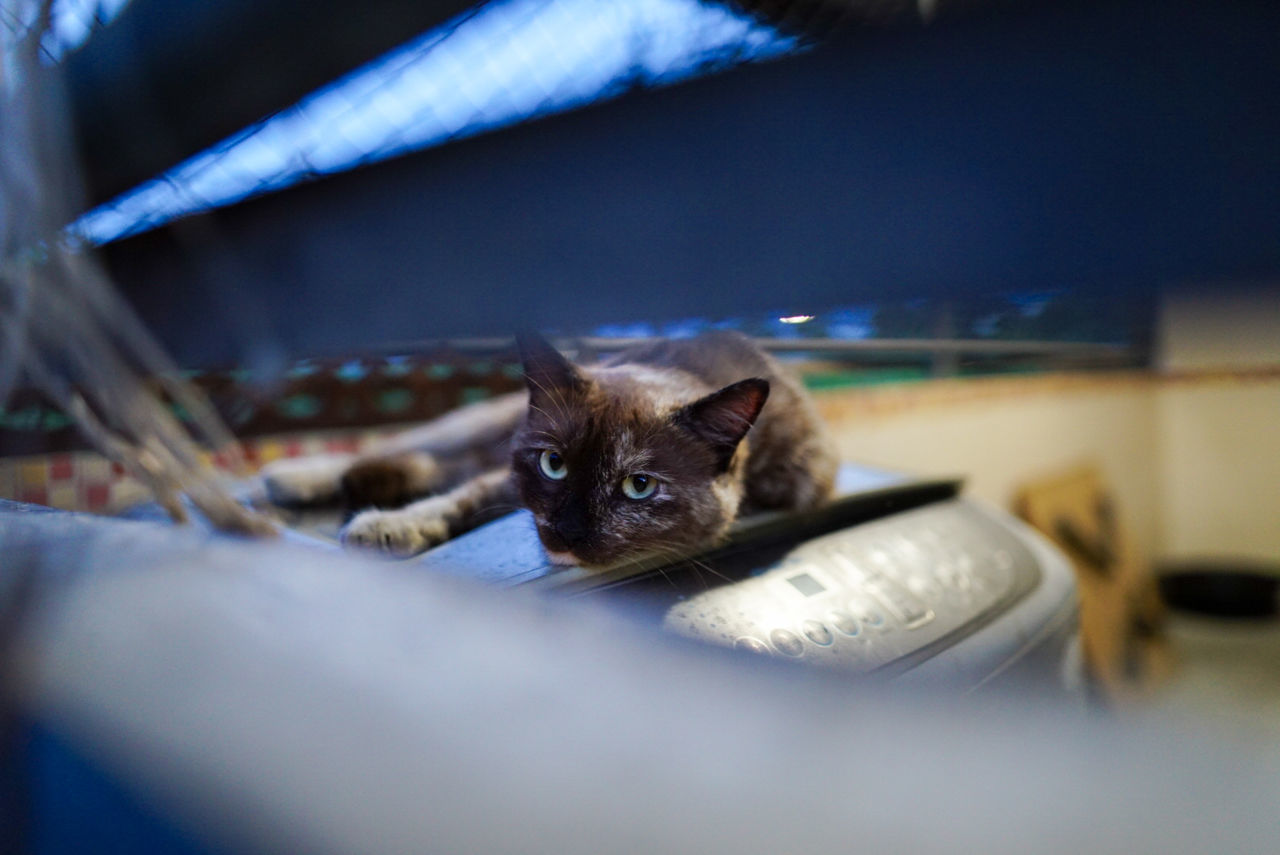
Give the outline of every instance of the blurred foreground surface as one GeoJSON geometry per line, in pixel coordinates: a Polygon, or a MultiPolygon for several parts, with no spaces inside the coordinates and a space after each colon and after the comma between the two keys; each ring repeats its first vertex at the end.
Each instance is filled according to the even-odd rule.
{"type": "MultiPolygon", "coordinates": [[[[905,692],[874,682],[857,684],[681,643],[596,609],[404,571],[405,567],[282,543],[258,544],[143,523],[71,518],[51,542],[49,515],[8,515],[0,540],[10,567],[40,574],[35,609],[18,646],[20,707],[115,793],[116,801],[182,830],[179,839],[218,851],[404,852],[601,851],[638,852],[775,852],[870,846],[900,851],[1262,851],[1274,843],[1274,805],[1280,797],[1280,747],[1264,728],[1221,728],[1170,709],[1116,716],[1051,705],[1034,694],[905,692]]],[[[88,841],[102,816],[59,800],[75,793],[38,787],[70,825],[40,826],[48,844],[88,841]]]]}

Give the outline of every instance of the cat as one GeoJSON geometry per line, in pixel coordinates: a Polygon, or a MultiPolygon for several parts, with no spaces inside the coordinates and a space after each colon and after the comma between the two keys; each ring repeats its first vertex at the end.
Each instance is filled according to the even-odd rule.
{"type": "Polygon", "coordinates": [[[597,568],[654,552],[675,557],[719,542],[739,515],[770,509],[803,510],[822,504],[832,492],[838,460],[810,398],[796,379],[744,334],[719,330],[691,339],[660,340],[630,348],[594,365],[574,365],[536,333],[517,337],[527,390],[463,408],[397,438],[367,457],[276,462],[264,472],[269,497],[281,503],[321,502],[343,496],[349,507],[375,507],[356,514],[341,531],[343,544],[412,556],[518,506],[529,509],[549,563],[597,568]]]}

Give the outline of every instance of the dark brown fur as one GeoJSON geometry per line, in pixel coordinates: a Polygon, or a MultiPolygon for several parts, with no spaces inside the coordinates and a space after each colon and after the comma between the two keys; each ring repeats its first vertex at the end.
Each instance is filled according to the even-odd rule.
{"type": "Polygon", "coordinates": [[[722,332],[691,339],[658,342],[628,350],[594,366],[574,366],[537,336],[520,339],[529,395],[497,399],[437,420],[348,468],[342,482],[349,500],[383,504],[458,486],[398,510],[367,511],[354,517],[344,531],[344,541],[404,554],[415,553],[468,529],[517,503],[532,511],[540,538],[552,562],[602,566],[639,553],[680,553],[707,546],[722,538],[738,514],[767,509],[805,509],[826,500],[833,486],[836,460],[810,399],[794,379],[744,335],[722,332]],[[504,438],[510,441],[510,464],[458,482],[504,438]],[[628,498],[622,482],[633,473],[656,479],[656,491],[645,499],[628,498]],[[564,479],[549,478],[539,467],[543,451],[555,451],[567,467],[564,479]]]}
{"type": "Polygon", "coordinates": [[[575,368],[539,343],[526,344],[524,356],[530,385],[531,409],[513,441],[513,470],[523,503],[533,512],[541,540],[553,558],[563,556],[587,565],[607,564],[629,554],[668,550],[680,552],[711,544],[722,536],[739,513],[765,509],[810,507],[830,495],[836,462],[810,401],[795,381],[746,337],[732,333],[717,333],[690,340],[665,341],[626,351],[594,368],[575,368]],[[626,497],[619,485],[632,472],[643,472],[660,482],[655,496],[639,501],[626,497]],[[564,453],[570,474],[559,482],[541,474],[538,457],[548,447],[564,453]]]}

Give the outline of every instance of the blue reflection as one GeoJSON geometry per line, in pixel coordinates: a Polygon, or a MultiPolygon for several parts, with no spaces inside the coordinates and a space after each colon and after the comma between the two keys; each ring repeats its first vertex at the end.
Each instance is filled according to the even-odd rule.
{"type": "Polygon", "coordinates": [[[86,214],[70,227],[73,234],[99,244],[155,227],[173,218],[229,203],[315,177],[615,96],[631,88],[665,85],[747,62],[776,57],[799,49],[798,41],[727,7],[691,0],[496,0],[473,9],[183,163],[167,173],[86,214]]]}
{"type": "MultiPolygon", "coordinates": [[[[40,41],[41,57],[46,64],[53,64],[85,43],[96,29],[114,21],[130,0],[52,0],[49,6],[48,30],[43,33],[40,41]]],[[[41,4],[35,0],[2,3],[4,26],[10,30],[9,36],[23,37],[31,28],[40,24],[39,11],[41,4]]]]}

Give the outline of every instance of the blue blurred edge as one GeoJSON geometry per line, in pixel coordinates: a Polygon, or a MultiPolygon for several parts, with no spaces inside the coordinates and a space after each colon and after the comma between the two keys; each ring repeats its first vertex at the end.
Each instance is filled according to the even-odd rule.
{"type": "Polygon", "coordinates": [[[17,725],[12,764],[4,773],[4,798],[14,809],[14,816],[4,823],[5,837],[0,839],[8,851],[56,855],[162,853],[169,855],[212,855],[217,851],[206,847],[125,789],[46,725],[22,720],[17,725]]]}

